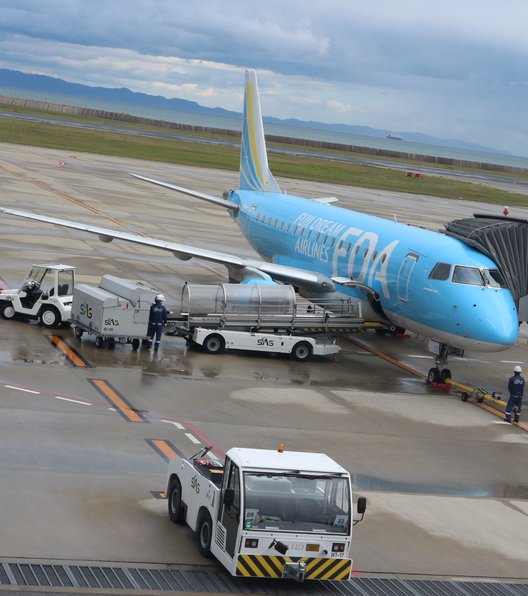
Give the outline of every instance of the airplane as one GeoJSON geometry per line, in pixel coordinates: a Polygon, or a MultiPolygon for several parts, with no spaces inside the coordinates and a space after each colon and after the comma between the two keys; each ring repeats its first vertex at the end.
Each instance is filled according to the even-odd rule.
{"type": "Polygon", "coordinates": [[[437,357],[427,377],[428,383],[445,381],[452,373],[445,367],[449,353],[462,353],[466,349],[492,352],[508,349],[517,340],[519,325],[516,304],[496,264],[489,257],[449,235],[339,207],[332,196],[310,199],[283,193],[269,168],[256,72],[248,69],[246,73],[239,188],[227,191],[220,198],[142,175],[131,174],[137,178],[211,203],[225,208],[262,259],[252,259],[116,230],[0,207],[0,212],[96,234],[101,241],[123,240],[172,252],[178,259],[198,258],[225,265],[231,281],[242,283],[289,283],[296,287],[301,295],[315,302],[353,298],[361,303],[364,319],[410,331],[430,339],[430,348],[437,357]]]}

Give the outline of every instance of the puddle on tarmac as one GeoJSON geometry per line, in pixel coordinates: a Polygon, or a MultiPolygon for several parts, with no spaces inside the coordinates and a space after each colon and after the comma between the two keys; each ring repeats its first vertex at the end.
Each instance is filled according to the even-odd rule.
{"type": "Polygon", "coordinates": [[[455,487],[391,481],[376,477],[360,474],[352,474],[352,483],[355,490],[365,490],[381,492],[390,492],[420,494],[427,494],[472,497],[485,497],[515,499],[528,499],[528,485],[510,485],[506,484],[483,487],[455,487]]]}

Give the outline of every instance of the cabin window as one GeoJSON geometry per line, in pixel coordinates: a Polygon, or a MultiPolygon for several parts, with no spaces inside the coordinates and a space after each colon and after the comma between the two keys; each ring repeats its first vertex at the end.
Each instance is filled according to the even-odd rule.
{"type": "Polygon", "coordinates": [[[323,244],[326,244],[328,240],[328,235],[325,235],[323,240],[323,244]]]}
{"type": "Polygon", "coordinates": [[[315,243],[316,242],[318,241],[320,237],[320,233],[318,233],[315,239],[315,243]]]}
{"type": "Polygon", "coordinates": [[[272,217],[273,216],[269,216],[267,223],[269,225],[271,225],[272,217]]]}
{"type": "Polygon", "coordinates": [[[442,280],[448,280],[450,275],[451,265],[444,263],[437,263],[434,267],[429,276],[429,279],[442,280]]]}
{"type": "Polygon", "coordinates": [[[338,244],[337,249],[341,249],[341,248],[343,245],[343,240],[340,240],[338,244]]]}
{"type": "Polygon", "coordinates": [[[290,231],[291,223],[288,223],[286,231],[288,232],[290,231]]]}
{"type": "Polygon", "coordinates": [[[300,229],[299,235],[302,236],[304,232],[305,228],[304,227],[300,229]]]}
{"type": "Polygon", "coordinates": [[[474,267],[462,266],[455,266],[452,278],[453,283],[458,283],[470,285],[483,286],[485,285],[484,279],[479,268],[474,267]]]}
{"type": "Polygon", "coordinates": [[[298,227],[297,224],[294,228],[293,233],[295,235],[297,231],[298,227]]]}
{"type": "Polygon", "coordinates": [[[348,253],[349,252],[351,247],[351,243],[348,243],[345,250],[346,250],[347,255],[348,253]]]}
{"type": "Polygon", "coordinates": [[[280,230],[282,231],[284,227],[284,221],[282,221],[280,226],[280,230]]]}
{"type": "Polygon", "coordinates": [[[307,238],[308,239],[310,238],[312,231],[310,231],[312,230],[308,231],[307,238]]]}
{"type": "Polygon", "coordinates": [[[330,247],[331,248],[335,245],[335,241],[336,241],[335,237],[333,237],[332,240],[330,247]]]}

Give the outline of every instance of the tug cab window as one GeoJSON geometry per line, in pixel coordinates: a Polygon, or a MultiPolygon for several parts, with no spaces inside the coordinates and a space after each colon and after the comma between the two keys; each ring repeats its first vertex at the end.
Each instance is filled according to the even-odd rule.
{"type": "Polygon", "coordinates": [[[450,275],[451,265],[444,263],[437,263],[434,267],[429,276],[429,279],[440,280],[448,280],[450,275]]]}

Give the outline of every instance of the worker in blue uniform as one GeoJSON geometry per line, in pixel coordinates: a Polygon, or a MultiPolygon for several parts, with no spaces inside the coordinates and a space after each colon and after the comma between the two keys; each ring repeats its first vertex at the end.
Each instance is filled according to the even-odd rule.
{"type": "Polygon", "coordinates": [[[152,346],[152,343],[155,335],[156,339],[154,345],[154,351],[158,352],[163,329],[167,320],[167,310],[163,303],[165,300],[163,294],[156,294],[154,303],[151,306],[150,311],[147,335],[149,339],[147,346],[149,350],[152,346]]]}
{"type": "Polygon", "coordinates": [[[521,375],[522,369],[518,365],[514,367],[514,375],[509,379],[508,386],[508,390],[510,395],[505,412],[505,420],[510,423],[512,422],[512,412],[514,415],[514,421],[519,423],[522,403],[525,380],[521,375]]]}

